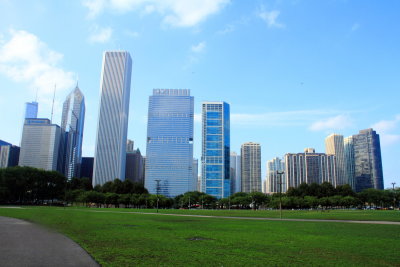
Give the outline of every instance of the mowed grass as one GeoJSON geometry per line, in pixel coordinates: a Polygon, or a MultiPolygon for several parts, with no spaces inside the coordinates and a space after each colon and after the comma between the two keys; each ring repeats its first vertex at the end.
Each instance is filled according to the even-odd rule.
{"type": "MultiPolygon", "coordinates": [[[[282,210],[282,218],[293,219],[316,219],[339,220],[350,220],[373,221],[394,221],[400,222],[400,211],[392,210],[318,210],[282,210]]],[[[279,218],[280,214],[279,210],[211,210],[193,209],[189,210],[169,209],[159,209],[159,213],[174,214],[199,215],[219,216],[238,217],[248,217],[271,218],[279,218]]],[[[157,211],[154,209],[109,209],[121,212],[140,212],[153,213],[157,211]]]]}
{"type": "Polygon", "coordinates": [[[135,211],[126,209],[91,209],[36,207],[24,209],[0,208],[0,215],[19,218],[45,225],[65,234],[77,242],[85,249],[103,266],[297,266],[301,265],[310,266],[400,266],[400,225],[385,225],[320,222],[268,221],[211,218],[182,217],[161,215],[126,213],[120,211],[135,211]]]}

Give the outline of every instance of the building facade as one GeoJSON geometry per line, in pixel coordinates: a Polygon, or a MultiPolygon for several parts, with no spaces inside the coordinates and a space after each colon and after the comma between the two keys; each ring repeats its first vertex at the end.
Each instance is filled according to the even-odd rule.
{"type": "Polygon", "coordinates": [[[381,154],[380,143],[380,139],[378,134],[372,129],[359,130],[359,134],[353,135],[354,163],[354,176],[356,192],[359,192],[365,189],[369,188],[373,188],[377,189],[382,190],[384,189],[383,182],[383,175],[381,154]]]}
{"type": "Polygon", "coordinates": [[[193,176],[193,134],[194,112],[194,98],[190,94],[190,90],[186,89],[154,89],[153,94],[149,99],[147,138],[145,181],[145,186],[151,194],[157,194],[157,183],[159,183],[159,193],[168,197],[174,197],[188,191],[192,191],[196,186],[196,181],[193,176]]]}
{"type": "Polygon", "coordinates": [[[93,171],[94,157],[82,157],[82,161],[81,168],[80,177],[83,178],[89,178],[91,181],[93,176],[93,171]]]}
{"type": "Polygon", "coordinates": [[[285,164],[283,160],[277,157],[273,159],[268,161],[267,162],[267,173],[265,183],[265,188],[264,192],[268,194],[278,193],[283,192],[281,193],[285,193],[287,188],[286,184],[285,173],[281,174],[278,174],[278,172],[284,172],[285,170],[285,164]]]}
{"type": "Polygon", "coordinates": [[[336,159],[336,169],[337,173],[336,177],[337,179],[333,182],[333,186],[337,186],[347,184],[349,183],[348,180],[346,173],[345,159],[344,146],[344,139],[342,135],[336,134],[330,134],[325,140],[325,150],[326,154],[335,155],[336,159]]]}
{"type": "Polygon", "coordinates": [[[61,128],[55,124],[51,124],[49,119],[25,119],[23,130],[19,160],[19,166],[28,166],[46,170],[54,170],[62,173],[63,167],[63,153],[62,149],[63,145],[61,135],[61,128]]]}
{"type": "Polygon", "coordinates": [[[18,166],[19,159],[20,147],[13,145],[9,144],[7,145],[0,145],[0,168],[5,168],[14,166],[18,166]]]}
{"type": "Polygon", "coordinates": [[[202,105],[202,156],[201,160],[202,164],[202,191],[217,198],[223,198],[231,195],[230,176],[230,105],[224,102],[204,102],[202,105]]]}
{"type": "Polygon", "coordinates": [[[248,142],[241,145],[241,191],[246,193],[255,192],[261,192],[261,147],[259,143],[248,142]]]}
{"type": "Polygon", "coordinates": [[[304,153],[299,153],[295,154],[289,153],[285,155],[285,168],[286,190],[291,187],[295,188],[304,183],[310,184],[315,183],[320,184],[324,182],[328,182],[332,184],[336,179],[336,159],[334,155],[328,155],[324,153],[315,153],[315,149],[307,148],[304,153]]]}
{"type": "Polygon", "coordinates": [[[238,193],[236,192],[241,192],[241,156],[239,155],[235,152],[231,152],[230,157],[230,161],[231,189],[231,194],[238,193]]]}
{"type": "Polygon", "coordinates": [[[126,156],[126,176],[125,174],[126,179],[130,180],[130,181],[139,183],[143,184],[144,182],[144,162],[143,157],[139,149],[138,149],[131,151],[127,151],[126,156]]]}
{"type": "Polygon", "coordinates": [[[344,144],[345,164],[345,173],[348,183],[352,188],[355,192],[356,189],[355,184],[355,163],[354,152],[353,137],[351,136],[349,137],[344,138],[344,144]]]}
{"type": "Polygon", "coordinates": [[[61,124],[61,129],[64,136],[64,153],[65,157],[64,162],[64,173],[67,178],[70,179],[74,177],[80,177],[80,170],[82,158],[82,147],[84,123],[85,111],[85,104],[84,97],[77,84],[75,89],[67,96],[65,102],[64,100],[61,124]]]}
{"type": "Polygon", "coordinates": [[[101,85],[100,102],[95,151],[93,177],[93,186],[97,185],[101,185],[108,181],[112,181],[117,178],[121,180],[125,180],[126,152],[127,129],[128,123],[131,76],[132,61],[129,53],[125,51],[106,51],[103,56],[103,60],[101,78],[101,85]]]}
{"type": "Polygon", "coordinates": [[[25,105],[25,113],[24,117],[25,119],[30,118],[37,118],[38,110],[38,102],[34,101],[30,102],[26,102],[25,105]]]}

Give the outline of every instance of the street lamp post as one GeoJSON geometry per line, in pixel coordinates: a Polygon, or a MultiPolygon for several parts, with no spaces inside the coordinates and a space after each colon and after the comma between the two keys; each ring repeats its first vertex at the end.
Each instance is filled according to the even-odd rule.
{"type": "Polygon", "coordinates": [[[395,187],[395,184],[397,183],[393,182],[391,183],[393,187],[393,210],[395,210],[396,200],[396,196],[394,191],[395,187]]]}
{"type": "Polygon", "coordinates": [[[279,175],[279,193],[280,209],[280,219],[282,219],[282,174],[284,174],[284,171],[277,171],[277,175],[279,175]]]}
{"type": "Polygon", "coordinates": [[[159,179],[154,180],[157,182],[156,192],[157,196],[157,212],[158,214],[159,202],[159,197],[160,183],[161,180],[159,179]]]}

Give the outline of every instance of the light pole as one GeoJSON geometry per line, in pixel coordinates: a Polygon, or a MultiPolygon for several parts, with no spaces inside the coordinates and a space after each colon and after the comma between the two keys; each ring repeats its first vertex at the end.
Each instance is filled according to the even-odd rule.
{"type": "Polygon", "coordinates": [[[282,174],[284,174],[284,171],[277,171],[277,175],[279,175],[279,193],[280,209],[280,219],[282,219],[282,174]]]}
{"type": "Polygon", "coordinates": [[[394,191],[395,187],[395,184],[397,183],[393,182],[391,183],[393,187],[393,210],[395,210],[396,200],[396,196],[394,191]]]}
{"type": "Polygon", "coordinates": [[[159,179],[154,180],[157,182],[156,192],[157,196],[157,212],[158,214],[159,202],[159,197],[160,183],[161,180],[159,179]]]}

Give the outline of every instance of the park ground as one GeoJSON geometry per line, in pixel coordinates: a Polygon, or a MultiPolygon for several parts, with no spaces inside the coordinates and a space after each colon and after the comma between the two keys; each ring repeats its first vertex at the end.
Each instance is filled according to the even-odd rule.
{"type": "MultiPolygon", "coordinates": [[[[24,207],[18,208],[0,207],[0,216],[19,218],[52,228],[74,240],[93,256],[95,260],[104,266],[300,266],[400,266],[400,225],[347,223],[339,222],[244,220],[229,218],[181,217],[172,214],[268,218],[279,218],[279,211],[225,210],[160,210],[158,212],[171,215],[145,214],[157,212],[154,210],[77,208],[73,207],[64,208],[50,207],[24,207]]],[[[285,211],[282,218],[345,220],[382,221],[400,222],[400,211],[356,210],[309,211],[285,211]]]]}

